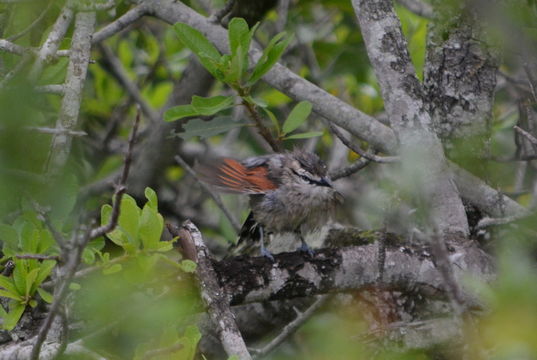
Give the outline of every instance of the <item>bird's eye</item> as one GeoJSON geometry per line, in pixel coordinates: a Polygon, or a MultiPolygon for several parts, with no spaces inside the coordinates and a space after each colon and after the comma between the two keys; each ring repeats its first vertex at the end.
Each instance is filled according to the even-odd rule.
{"type": "Polygon", "coordinates": [[[303,175],[299,175],[299,177],[306,181],[310,183],[312,182],[312,178],[311,180],[308,176],[303,175]]]}

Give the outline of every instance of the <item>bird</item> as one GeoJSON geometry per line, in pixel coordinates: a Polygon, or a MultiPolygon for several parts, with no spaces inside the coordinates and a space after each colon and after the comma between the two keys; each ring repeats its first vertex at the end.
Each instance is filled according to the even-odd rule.
{"type": "Polygon", "coordinates": [[[313,256],[313,251],[305,241],[304,236],[318,230],[334,216],[337,205],[343,201],[342,195],[336,190],[327,174],[327,166],[316,154],[300,149],[286,152],[250,157],[241,161],[231,158],[217,158],[195,166],[200,179],[222,193],[248,194],[251,211],[239,232],[238,244],[244,241],[259,241],[261,255],[274,261],[274,256],[265,248],[265,237],[271,238],[274,234],[295,233],[301,243],[299,250],[313,256]]]}

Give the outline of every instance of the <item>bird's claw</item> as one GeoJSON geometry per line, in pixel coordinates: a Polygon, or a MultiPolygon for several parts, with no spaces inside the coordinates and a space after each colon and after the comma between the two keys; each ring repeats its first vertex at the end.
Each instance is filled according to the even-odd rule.
{"type": "Polygon", "coordinates": [[[301,244],[302,245],[298,247],[297,251],[304,252],[302,253],[306,253],[311,257],[315,256],[314,255],[314,252],[312,248],[308,246],[306,242],[302,242],[301,244]]]}
{"type": "Polygon", "coordinates": [[[260,251],[261,256],[262,256],[269,259],[270,261],[274,263],[275,261],[273,254],[268,250],[264,247],[262,247],[260,251]]]}

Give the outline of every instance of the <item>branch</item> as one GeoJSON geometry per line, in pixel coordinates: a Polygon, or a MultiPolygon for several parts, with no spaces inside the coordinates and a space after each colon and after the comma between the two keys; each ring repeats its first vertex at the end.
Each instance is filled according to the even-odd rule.
{"type": "Polygon", "coordinates": [[[130,80],[120,61],[107,46],[103,44],[99,44],[99,48],[110,67],[111,72],[118,81],[125,89],[128,94],[140,105],[144,113],[150,120],[154,124],[160,121],[160,116],[145,100],[141,94],[136,84],[130,80]]]}
{"type": "Polygon", "coordinates": [[[388,163],[399,162],[400,158],[396,156],[389,156],[383,157],[372,154],[363,150],[358,146],[350,141],[351,140],[346,139],[342,132],[334,125],[332,123],[328,123],[329,128],[332,133],[348,148],[352,151],[369,160],[374,162],[381,163],[388,163]]]}
{"type": "Polygon", "coordinates": [[[201,234],[195,225],[188,220],[182,225],[181,230],[168,226],[174,236],[178,236],[185,241],[190,242],[195,249],[195,254],[190,260],[195,261],[197,265],[196,273],[200,284],[201,297],[207,308],[208,313],[214,324],[218,329],[218,333],[223,346],[228,356],[237,356],[242,360],[252,359],[238,328],[233,315],[229,307],[229,303],[225,291],[221,289],[206,246],[203,241],[201,234]]]}
{"type": "Polygon", "coordinates": [[[269,130],[264,125],[261,118],[254,105],[246,101],[243,101],[242,104],[247,110],[251,117],[254,121],[259,133],[263,138],[270,146],[274,152],[282,152],[283,150],[282,146],[280,141],[273,138],[269,130]]]}
{"type": "Polygon", "coordinates": [[[335,171],[331,171],[329,175],[331,180],[335,181],[341,179],[341,178],[350,176],[369,165],[371,162],[370,160],[363,157],[361,158],[350,165],[343,168],[334,170],[335,171]]]}
{"type": "Polygon", "coordinates": [[[297,317],[283,328],[281,332],[272,340],[261,349],[251,350],[256,356],[256,358],[260,358],[265,356],[272,351],[284,341],[306,322],[319,308],[325,304],[329,297],[328,295],[319,296],[317,300],[303,312],[296,310],[297,314],[297,317]]]}
{"type": "Polygon", "coordinates": [[[22,55],[28,52],[31,52],[31,50],[22,46],[16,44],[4,39],[0,39],[0,50],[8,52],[19,55],[22,55]]]}
{"type": "Polygon", "coordinates": [[[537,148],[537,138],[533,136],[533,135],[516,125],[513,127],[516,132],[528,139],[534,148],[537,148]]]}
{"type": "Polygon", "coordinates": [[[147,13],[147,9],[146,2],[142,2],[141,4],[131,9],[124,14],[113,22],[107,25],[98,31],[93,35],[92,42],[94,44],[99,43],[124,29],[128,26],[133,23],[139,19],[147,13]]]}
{"type": "Polygon", "coordinates": [[[51,60],[55,55],[74,17],[74,12],[71,8],[68,0],[68,4],[65,4],[50,32],[47,38],[38,52],[37,58],[30,72],[30,78],[36,80],[42,72],[44,64],[51,60]]]}
{"type": "MultiPolygon", "coordinates": [[[[64,95],[62,102],[60,111],[56,125],[56,129],[67,130],[75,130],[77,126],[83,89],[90,58],[91,44],[91,37],[95,24],[96,17],[94,12],[80,12],[76,16],[75,28],[71,44],[71,50],[64,89],[64,95]]],[[[72,136],[68,133],[60,133],[53,137],[46,165],[46,173],[49,175],[56,174],[62,169],[68,158],[71,148],[72,136]]],[[[35,70],[38,63],[36,61],[35,70]]]]}
{"type": "Polygon", "coordinates": [[[442,144],[435,133],[431,116],[427,111],[423,98],[423,89],[417,77],[409,55],[407,43],[403,35],[400,22],[393,8],[391,0],[376,0],[372,1],[354,0],[352,2],[361,30],[367,51],[382,91],[385,106],[393,128],[397,132],[401,144],[402,166],[406,173],[412,173],[414,178],[411,186],[420,190],[415,192],[427,207],[434,227],[439,229],[441,233],[461,233],[465,236],[470,232],[464,206],[452,178],[451,170],[447,166],[442,144]]]}
{"type": "Polygon", "coordinates": [[[235,218],[224,205],[219,195],[214,192],[208,185],[201,181],[197,174],[184,160],[180,155],[176,155],[175,158],[176,162],[180,164],[192,177],[194,177],[201,187],[214,201],[228,219],[236,232],[240,230],[241,226],[235,218]]]}

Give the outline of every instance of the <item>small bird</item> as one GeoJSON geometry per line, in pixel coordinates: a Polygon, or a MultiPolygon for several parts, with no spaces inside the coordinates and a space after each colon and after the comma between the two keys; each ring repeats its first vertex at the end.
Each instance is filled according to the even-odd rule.
{"type": "Polygon", "coordinates": [[[298,149],[290,152],[251,157],[240,161],[229,158],[220,158],[206,164],[197,166],[197,171],[202,181],[215,186],[217,190],[224,192],[249,194],[251,211],[239,233],[239,243],[246,240],[259,240],[261,254],[274,261],[273,255],[265,248],[264,238],[268,235],[269,239],[274,234],[295,233],[301,241],[300,250],[312,255],[312,251],[304,240],[304,235],[320,229],[334,214],[337,205],[342,202],[342,195],[334,189],[330,180],[327,176],[327,168],[324,162],[315,154],[298,149]]]}

